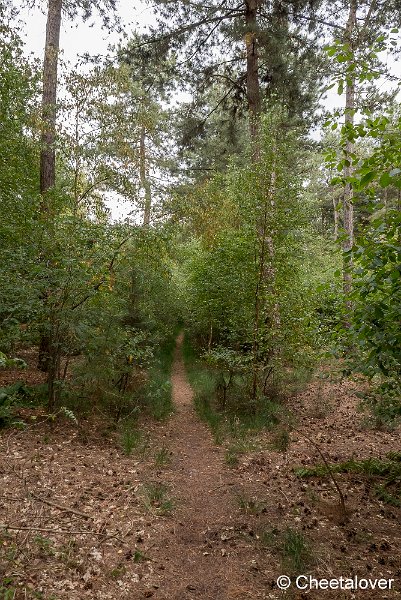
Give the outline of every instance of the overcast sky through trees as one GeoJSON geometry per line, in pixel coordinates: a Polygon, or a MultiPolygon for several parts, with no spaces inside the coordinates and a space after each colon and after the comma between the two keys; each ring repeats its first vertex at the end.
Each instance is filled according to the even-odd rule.
{"type": "MultiPolygon", "coordinates": [[[[109,32],[101,27],[101,21],[95,15],[84,23],[78,21],[72,22],[64,19],[62,26],[60,45],[63,55],[64,62],[74,65],[80,56],[87,53],[91,55],[107,55],[109,46],[117,44],[121,39],[129,39],[130,33],[134,31],[143,30],[146,26],[155,22],[151,7],[142,0],[121,0],[116,7],[125,33],[109,32]]],[[[41,60],[43,56],[46,22],[46,15],[37,8],[31,9],[23,8],[20,13],[26,45],[26,51],[41,60]]],[[[132,204],[113,198],[107,203],[112,211],[112,218],[116,220],[123,218],[132,210],[132,204]]],[[[334,89],[328,92],[327,97],[323,102],[325,108],[331,109],[344,105],[334,89]]],[[[395,62],[392,58],[388,60],[393,75],[401,78],[401,61],[395,62]]],[[[313,137],[320,137],[319,132],[314,132],[313,137]]],[[[17,6],[22,4],[21,0],[15,0],[17,6]]],[[[384,89],[388,87],[386,83],[382,85],[384,89]]]]}

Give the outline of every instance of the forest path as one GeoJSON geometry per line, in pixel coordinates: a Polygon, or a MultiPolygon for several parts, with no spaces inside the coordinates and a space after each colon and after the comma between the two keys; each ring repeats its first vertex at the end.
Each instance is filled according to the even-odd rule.
{"type": "Polygon", "coordinates": [[[236,489],[231,472],[224,462],[223,451],[214,445],[209,431],[196,415],[193,405],[193,392],[188,382],[181,352],[183,333],[177,339],[172,376],[172,393],[176,412],[163,428],[164,443],[172,455],[171,464],[158,474],[161,481],[171,487],[176,506],[166,524],[152,553],[152,558],[163,563],[159,587],[153,597],[162,600],[185,600],[189,599],[220,600],[241,600],[266,597],[261,576],[252,566],[252,560],[255,556],[255,541],[244,518],[244,514],[240,512],[236,489]]]}

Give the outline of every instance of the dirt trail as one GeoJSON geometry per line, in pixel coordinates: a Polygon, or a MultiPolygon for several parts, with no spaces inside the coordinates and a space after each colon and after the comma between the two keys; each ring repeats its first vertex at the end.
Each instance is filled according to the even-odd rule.
{"type": "Polygon", "coordinates": [[[172,454],[172,462],[169,469],[160,474],[161,480],[172,487],[177,506],[173,513],[174,524],[156,546],[153,557],[166,562],[164,573],[160,580],[160,587],[154,597],[166,600],[180,600],[199,598],[206,600],[221,600],[258,598],[265,597],[259,573],[252,572],[252,546],[255,542],[248,539],[247,525],[242,522],[231,474],[223,459],[222,451],[214,445],[209,431],[196,415],[192,404],[193,392],[187,380],[181,352],[182,334],[178,337],[172,376],[173,398],[176,411],[164,429],[166,444],[172,454]]]}

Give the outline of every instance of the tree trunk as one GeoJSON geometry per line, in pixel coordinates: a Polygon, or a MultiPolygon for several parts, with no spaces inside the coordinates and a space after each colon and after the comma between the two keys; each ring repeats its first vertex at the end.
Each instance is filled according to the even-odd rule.
{"type": "MultiPolygon", "coordinates": [[[[343,265],[343,285],[345,308],[344,327],[350,328],[352,309],[352,303],[350,296],[352,289],[352,269],[353,265],[350,253],[354,243],[353,191],[351,184],[347,182],[345,186],[343,200],[343,211],[344,233],[343,250],[344,254],[343,265]]],[[[354,124],[355,94],[356,85],[355,78],[353,71],[349,71],[346,76],[345,126],[354,124]]],[[[350,0],[349,14],[344,37],[344,41],[353,50],[353,37],[356,25],[357,9],[357,0],[350,0]]],[[[345,150],[345,158],[351,163],[344,166],[344,178],[346,179],[352,176],[354,170],[350,156],[354,150],[354,143],[347,139],[345,150]]]]}
{"type": "MultiPolygon", "coordinates": [[[[336,241],[338,240],[339,228],[339,209],[337,200],[334,196],[333,201],[333,205],[334,225],[334,240],[336,241]]],[[[323,227],[322,230],[323,232],[323,227]]]]}
{"type": "Polygon", "coordinates": [[[274,334],[280,329],[281,323],[279,306],[277,300],[267,310],[266,303],[267,294],[276,300],[276,292],[275,286],[276,274],[274,263],[275,253],[273,235],[269,218],[275,209],[276,179],[276,168],[274,163],[264,201],[263,215],[260,221],[258,231],[258,244],[259,248],[258,255],[258,278],[255,293],[255,304],[253,338],[253,372],[251,397],[255,403],[259,393],[260,371],[268,367],[269,363],[279,349],[274,347],[274,334]],[[268,343],[270,347],[267,351],[262,342],[263,330],[269,329],[272,336],[268,343]]]}
{"type": "MultiPolygon", "coordinates": [[[[46,36],[43,72],[42,119],[42,126],[40,164],[40,187],[41,199],[40,212],[48,228],[52,229],[54,216],[49,193],[55,185],[55,154],[56,120],[57,82],[57,73],[62,7],[62,0],[49,0],[46,30],[46,36]]],[[[39,369],[48,373],[49,397],[49,405],[51,409],[54,402],[54,380],[56,376],[58,357],[57,345],[52,332],[55,327],[51,322],[41,335],[38,364],[39,369]]],[[[47,305],[50,294],[48,290],[43,294],[43,303],[47,305]]]]}
{"type": "Polygon", "coordinates": [[[253,160],[258,163],[260,156],[260,143],[259,139],[260,125],[261,100],[258,67],[257,34],[257,11],[259,0],[247,0],[245,13],[246,31],[245,37],[247,65],[246,76],[246,85],[249,114],[250,132],[251,141],[253,148],[253,160]]]}
{"type": "Polygon", "coordinates": [[[46,39],[43,69],[42,123],[42,134],[41,138],[42,144],[40,159],[40,191],[42,195],[42,203],[41,208],[42,212],[49,212],[50,208],[47,196],[47,192],[55,186],[55,153],[56,119],[57,81],[57,76],[59,45],[61,22],[62,0],[49,0],[46,30],[46,39]]]}
{"type": "Polygon", "coordinates": [[[141,127],[140,144],[140,183],[141,187],[144,191],[144,204],[143,225],[146,226],[150,225],[151,208],[151,190],[147,172],[146,157],[146,136],[145,127],[141,127]]]}

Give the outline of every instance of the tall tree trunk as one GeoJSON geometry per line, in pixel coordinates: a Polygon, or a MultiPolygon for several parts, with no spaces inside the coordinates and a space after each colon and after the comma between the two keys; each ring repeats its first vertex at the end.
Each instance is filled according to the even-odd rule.
{"type": "Polygon", "coordinates": [[[259,140],[260,124],[261,100],[258,66],[257,27],[257,11],[260,0],[247,0],[245,12],[246,32],[245,36],[247,68],[246,71],[246,84],[249,115],[250,130],[251,142],[253,146],[253,160],[258,163],[260,156],[260,144],[259,140]]]}
{"type": "MultiPolygon", "coordinates": [[[[49,0],[46,30],[46,37],[43,70],[42,122],[40,165],[40,184],[41,200],[40,211],[47,228],[52,232],[54,217],[50,193],[55,184],[55,156],[56,122],[57,74],[62,7],[62,0],[49,0]]],[[[47,326],[41,334],[38,365],[40,369],[48,373],[48,383],[49,391],[48,402],[50,409],[54,405],[55,395],[55,388],[54,384],[58,367],[59,354],[55,331],[55,327],[50,316],[47,326]]],[[[43,295],[43,302],[47,306],[51,291],[47,290],[43,295]]]]}
{"type": "Polygon", "coordinates": [[[333,198],[333,205],[334,225],[334,240],[336,241],[338,240],[339,226],[339,208],[337,200],[334,196],[333,198]]]}
{"type": "Polygon", "coordinates": [[[253,339],[253,372],[251,398],[256,402],[260,387],[260,374],[268,367],[271,372],[273,367],[269,364],[279,349],[274,346],[274,337],[281,325],[280,309],[276,297],[275,283],[276,279],[276,272],[274,264],[275,253],[273,235],[270,218],[275,209],[276,181],[276,165],[273,163],[269,181],[265,195],[263,211],[258,228],[258,277],[255,292],[253,339]],[[270,338],[268,350],[263,341],[263,332],[269,329],[270,338]],[[268,294],[274,301],[268,309],[266,305],[266,298],[268,294]]]}
{"type": "MultiPolygon", "coordinates": [[[[347,182],[345,186],[343,200],[343,213],[344,233],[343,250],[344,254],[343,265],[343,286],[345,305],[344,327],[350,328],[352,309],[352,303],[350,296],[352,289],[352,258],[349,254],[354,244],[353,190],[351,184],[347,182]]],[[[354,125],[355,98],[356,82],[352,71],[348,71],[346,78],[345,124],[346,125],[354,125]]],[[[355,31],[358,5],[357,4],[358,0],[350,0],[349,14],[346,28],[344,38],[345,43],[353,50],[353,39],[355,31]]],[[[354,169],[352,165],[352,160],[350,157],[354,150],[354,143],[347,139],[345,150],[345,158],[349,160],[349,164],[344,166],[344,178],[346,179],[352,176],[354,169]]]]}
{"type": "MultiPolygon", "coordinates": [[[[245,17],[246,31],[245,35],[246,57],[246,86],[248,105],[250,136],[253,162],[257,164],[260,160],[260,114],[261,108],[259,75],[258,68],[257,29],[257,16],[258,0],[246,0],[245,17]]],[[[255,403],[258,395],[260,348],[260,322],[262,309],[263,283],[263,271],[266,258],[265,253],[265,241],[266,219],[264,218],[258,225],[258,232],[260,241],[258,254],[259,270],[258,279],[255,294],[253,343],[253,376],[251,396],[255,403]]]]}
{"type": "Polygon", "coordinates": [[[146,159],[146,134],[145,127],[141,127],[140,144],[140,183],[141,187],[144,191],[144,204],[143,225],[147,227],[150,223],[151,209],[151,190],[149,181],[148,177],[146,159]]]}
{"type": "Polygon", "coordinates": [[[46,30],[46,38],[43,71],[42,121],[42,145],[40,159],[40,191],[42,195],[42,212],[49,212],[50,208],[47,193],[55,184],[55,153],[56,119],[57,81],[57,77],[59,46],[61,23],[62,0],[49,0],[46,30]]]}

